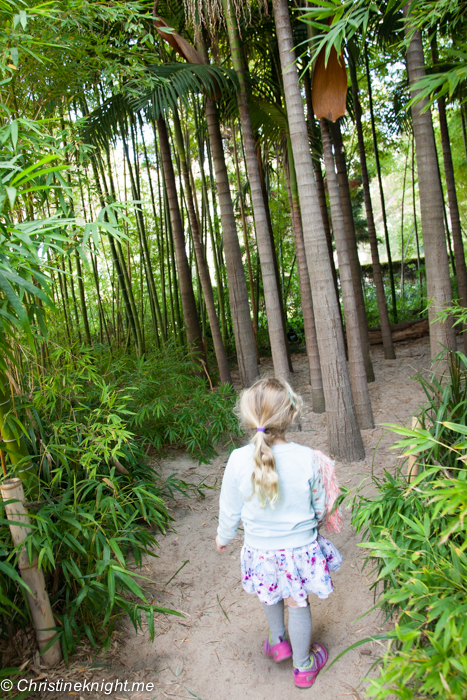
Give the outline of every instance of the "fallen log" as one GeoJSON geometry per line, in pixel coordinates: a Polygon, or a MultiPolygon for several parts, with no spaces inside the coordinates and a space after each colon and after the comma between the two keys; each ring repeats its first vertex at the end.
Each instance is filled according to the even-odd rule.
{"type": "MultiPolygon", "coordinates": [[[[418,319],[413,321],[408,321],[391,325],[391,330],[393,342],[403,341],[413,339],[417,339],[429,335],[429,324],[428,319],[418,319]]],[[[381,329],[378,327],[369,329],[370,345],[382,344],[382,336],[381,329]]]]}

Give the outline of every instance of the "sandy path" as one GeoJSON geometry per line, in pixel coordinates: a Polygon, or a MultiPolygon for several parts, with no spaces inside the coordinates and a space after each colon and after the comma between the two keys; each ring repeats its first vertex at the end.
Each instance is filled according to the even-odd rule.
{"type": "MultiPolygon", "coordinates": [[[[161,615],[156,618],[156,640],[151,644],[146,627],[136,634],[127,620],[110,654],[92,663],[82,657],[69,672],[69,677],[99,681],[121,680],[153,682],[156,688],[149,692],[111,692],[115,700],[149,700],[167,698],[197,698],[201,700],[281,700],[299,695],[293,684],[291,659],[277,666],[260,652],[268,628],[257,597],[245,594],[241,589],[239,557],[242,537],[232,542],[224,555],[218,555],[214,544],[217,522],[219,488],[226,459],[226,452],[209,465],[199,467],[182,454],[157,466],[165,475],[175,472],[185,479],[196,483],[201,479],[217,487],[207,492],[204,500],[179,498],[171,512],[175,519],[173,530],[159,540],[158,558],[148,559],[142,572],[156,582],[150,589],[157,603],[183,612],[184,618],[161,615]],[[166,585],[178,568],[187,561],[182,570],[166,585]]],[[[390,448],[396,437],[377,424],[386,422],[405,423],[425,398],[421,386],[409,378],[429,364],[429,339],[397,344],[397,361],[384,361],[381,347],[372,348],[376,382],[369,386],[377,428],[363,433],[367,456],[363,462],[336,465],[341,483],[349,487],[357,485],[372,469],[381,476],[385,468],[393,469],[397,462],[396,454],[390,448]]],[[[345,557],[341,571],[333,576],[336,591],[326,600],[315,599],[312,604],[313,639],[325,643],[331,660],[352,643],[381,629],[381,621],[375,612],[357,621],[374,603],[369,580],[360,567],[365,552],[357,547],[358,539],[349,526],[350,513],[344,512],[345,528],[341,534],[332,538],[345,557]]],[[[381,649],[375,643],[350,652],[327,672],[320,674],[310,694],[323,700],[335,700],[340,697],[362,698],[361,681],[381,649]]],[[[305,355],[295,355],[293,384],[305,400],[301,432],[287,436],[299,443],[327,451],[325,416],[314,415],[309,408],[311,398],[307,381],[307,363],[305,355]]],[[[106,697],[101,693],[76,694],[83,700],[106,697]]],[[[271,361],[263,361],[262,374],[272,373],[271,361]]],[[[42,696],[51,699],[71,696],[47,693],[42,696]]]]}
{"type": "MultiPolygon", "coordinates": [[[[228,548],[226,554],[219,555],[214,546],[217,518],[218,490],[212,490],[203,501],[181,501],[174,512],[176,532],[170,533],[161,543],[160,557],[147,565],[152,577],[162,583],[168,581],[184,561],[190,560],[166,588],[168,594],[154,591],[156,599],[185,613],[185,620],[168,617],[161,618],[155,642],[151,644],[146,633],[132,634],[121,651],[121,659],[131,666],[136,676],[155,679],[157,694],[138,694],[137,698],[168,697],[198,697],[204,700],[278,700],[298,693],[293,684],[291,660],[277,666],[260,652],[267,630],[264,615],[256,597],[245,594],[240,585],[239,555],[242,538],[238,537],[228,548]]],[[[373,595],[369,590],[369,580],[361,570],[362,551],[357,546],[358,539],[349,527],[349,512],[345,511],[345,530],[333,539],[345,558],[340,572],[334,576],[335,591],[328,600],[315,599],[312,605],[313,639],[323,642],[329,650],[331,660],[350,644],[381,629],[381,621],[374,613],[358,621],[354,620],[373,606],[373,595]]],[[[422,388],[408,377],[429,363],[428,339],[418,341],[397,346],[398,360],[391,362],[384,361],[380,347],[373,350],[376,381],[370,388],[375,422],[406,422],[423,400],[422,388]]],[[[363,647],[370,655],[360,653],[361,649],[350,652],[326,673],[319,676],[312,692],[322,700],[334,700],[340,696],[359,697],[358,686],[379,650],[375,643],[363,647]]],[[[373,457],[375,473],[382,474],[384,468],[394,468],[397,459],[390,447],[395,438],[391,433],[382,438],[375,456],[375,448],[386,430],[382,426],[363,433],[367,456],[364,462],[337,465],[340,481],[347,486],[353,486],[370,473],[373,457]]],[[[327,451],[325,417],[314,415],[309,408],[310,396],[307,385],[306,357],[294,356],[294,386],[302,394],[306,404],[302,421],[302,431],[288,436],[297,442],[327,451]]],[[[221,455],[210,466],[197,468],[183,455],[164,467],[185,477],[209,477],[207,483],[220,482],[225,464],[225,455],[221,455]]],[[[270,361],[262,364],[262,373],[272,372],[270,361]]]]}

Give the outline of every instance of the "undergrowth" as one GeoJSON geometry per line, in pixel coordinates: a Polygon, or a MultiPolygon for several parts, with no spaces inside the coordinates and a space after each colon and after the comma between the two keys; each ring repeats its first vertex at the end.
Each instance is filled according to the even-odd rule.
{"type": "MultiPolygon", "coordinates": [[[[231,409],[235,397],[223,388],[212,391],[191,361],[173,349],[135,361],[128,357],[104,359],[95,352],[82,350],[78,356],[57,348],[50,356],[50,369],[46,372],[31,362],[23,364],[23,374],[16,373],[14,407],[5,418],[11,429],[23,435],[30,455],[21,464],[8,467],[8,479],[25,468],[39,476],[39,493],[25,492],[33,527],[25,543],[31,558],[35,553],[44,572],[65,660],[85,637],[96,651],[109,645],[114,626],[121,615],[127,614],[136,629],[146,622],[150,637],[154,637],[153,614],[160,611],[179,614],[156,605],[148,592],[153,583],[138,572],[145,556],[156,556],[157,533],[164,533],[171,520],[165,503],[177,491],[190,495],[196,487],[183,482],[174,473],[165,482],[147,462],[146,453],[150,445],[161,451],[166,444],[184,448],[201,461],[207,461],[224,436],[239,434],[231,409]]],[[[2,502],[0,508],[0,635],[11,640],[17,629],[28,627],[29,617],[24,584],[17,571],[18,551],[13,548],[2,502]]]]}
{"type": "Polygon", "coordinates": [[[377,494],[374,498],[360,491],[354,498],[352,506],[352,524],[363,537],[362,547],[368,550],[367,564],[372,561],[376,578],[374,586],[377,603],[386,619],[392,621],[394,629],[369,639],[388,642],[379,667],[379,675],[370,679],[368,696],[378,698],[398,698],[405,700],[430,698],[461,700],[466,697],[467,677],[467,566],[465,522],[467,515],[467,472],[464,465],[467,455],[467,358],[461,353],[450,353],[449,358],[449,377],[442,382],[434,375],[429,381],[419,376],[428,398],[427,404],[421,408],[419,418],[422,427],[413,430],[395,425],[389,427],[404,438],[394,445],[408,454],[418,454],[418,476],[409,483],[401,468],[393,475],[387,472],[384,479],[372,478],[377,494]]]}

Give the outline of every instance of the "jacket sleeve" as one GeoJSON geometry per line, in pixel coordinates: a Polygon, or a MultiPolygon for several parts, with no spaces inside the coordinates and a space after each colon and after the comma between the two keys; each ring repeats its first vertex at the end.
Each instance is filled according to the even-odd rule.
{"type": "Polygon", "coordinates": [[[234,464],[235,460],[233,452],[228,461],[224,474],[221,490],[219,505],[219,523],[217,531],[218,539],[219,543],[223,546],[237,536],[237,529],[241,519],[241,513],[243,505],[243,500],[236,482],[234,464]]]}
{"type": "Polygon", "coordinates": [[[314,467],[314,478],[312,479],[311,486],[312,503],[316,518],[320,524],[322,522],[326,519],[326,495],[324,481],[324,476],[322,476],[318,467],[315,462],[314,467]]]}

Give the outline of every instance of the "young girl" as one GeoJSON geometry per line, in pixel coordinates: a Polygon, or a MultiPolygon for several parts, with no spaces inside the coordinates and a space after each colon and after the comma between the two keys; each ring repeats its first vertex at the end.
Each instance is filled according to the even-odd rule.
{"type": "Polygon", "coordinates": [[[285,381],[271,378],[260,380],[244,393],[240,402],[240,413],[245,423],[255,431],[250,444],[232,452],[226,467],[221,488],[219,522],[216,540],[217,548],[221,553],[236,535],[239,522],[243,520],[245,539],[241,554],[242,584],[247,593],[257,594],[263,606],[270,628],[269,636],[264,643],[264,653],[278,662],[293,656],[295,686],[301,688],[312,687],[318,673],[327,661],[327,652],[322,644],[314,643],[310,649],[312,624],[307,597],[312,592],[325,599],[334,590],[329,571],[339,568],[343,558],[333,544],[318,534],[318,527],[326,518],[326,497],[323,472],[320,466],[321,453],[284,439],[285,434],[299,412],[302,402],[285,381]],[[289,609],[288,637],[284,625],[284,600],[289,609]]]}

